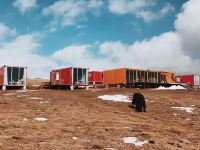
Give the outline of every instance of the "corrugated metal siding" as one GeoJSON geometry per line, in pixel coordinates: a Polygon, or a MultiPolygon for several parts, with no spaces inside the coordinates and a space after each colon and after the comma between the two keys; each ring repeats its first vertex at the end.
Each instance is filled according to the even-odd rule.
{"type": "Polygon", "coordinates": [[[103,74],[103,78],[104,84],[109,84],[107,85],[111,84],[109,85],[116,84],[122,84],[126,83],[126,69],[124,68],[120,69],[117,69],[104,71],[103,74]]]}
{"type": "Polygon", "coordinates": [[[178,83],[182,83],[190,85],[194,85],[194,75],[184,75],[180,76],[176,76],[175,79],[176,77],[176,82],[178,83]]]}
{"type": "Polygon", "coordinates": [[[71,85],[72,83],[72,68],[63,68],[65,69],[53,70],[50,74],[51,77],[50,78],[52,85],[71,85]]]}
{"type": "Polygon", "coordinates": [[[108,71],[104,71],[103,74],[103,83],[106,84],[114,84],[115,83],[114,80],[114,70],[106,70],[108,71]]]}
{"type": "Polygon", "coordinates": [[[102,84],[103,80],[103,73],[101,72],[95,71],[91,71],[93,72],[89,72],[89,82],[101,82],[102,84]]]}
{"type": "Polygon", "coordinates": [[[122,68],[124,69],[118,69],[114,70],[114,83],[117,84],[125,84],[126,82],[126,69],[122,68]]]}

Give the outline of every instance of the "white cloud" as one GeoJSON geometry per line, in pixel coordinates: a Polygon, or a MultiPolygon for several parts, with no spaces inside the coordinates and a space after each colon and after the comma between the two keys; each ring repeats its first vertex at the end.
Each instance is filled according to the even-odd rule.
{"type": "Polygon", "coordinates": [[[190,0],[184,4],[182,10],[184,11],[177,15],[177,19],[175,22],[175,27],[178,35],[180,36],[181,40],[182,47],[185,53],[191,56],[196,56],[200,58],[200,19],[198,19],[198,15],[200,14],[200,8],[199,10],[200,2],[199,0],[190,0]]]}
{"type": "Polygon", "coordinates": [[[41,76],[44,77],[48,77],[48,75],[49,71],[55,67],[56,67],[56,63],[52,60],[50,59],[46,56],[42,56],[38,54],[37,50],[39,49],[40,45],[35,39],[36,39],[40,38],[40,34],[26,34],[28,35],[24,35],[16,37],[16,39],[10,42],[5,43],[2,45],[0,45],[0,64],[3,65],[12,65],[17,66],[15,65],[23,66],[27,66],[28,68],[28,76],[31,77],[41,76]]]}
{"type": "MultiPolygon", "coordinates": [[[[175,31],[167,32],[157,36],[130,44],[123,43],[119,41],[108,41],[103,43],[99,43],[94,46],[86,44],[80,45],[70,45],[58,50],[48,57],[40,55],[38,51],[40,47],[40,43],[36,40],[40,34],[30,34],[19,36],[17,36],[15,40],[0,45],[0,64],[15,65],[24,65],[29,67],[29,75],[34,76],[49,76],[49,70],[58,67],[58,63],[64,66],[75,66],[86,67],[97,70],[101,70],[122,67],[129,67],[151,69],[157,69],[169,71],[174,71],[180,73],[200,73],[199,67],[200,65],[200,58],[193,59],[192,55],[199,55],[200,39],[199,35],[200,27],[200,23],[198,19],[195,19],[200,12],[197,6],[200,6],[200,1],[196,0],[190,0],[183,6],[183,10],[177,15],[177,19],[175,21],[175,31]],[[94,55],[93,49],[97,50],[94,55]]],[[[5,31],[5,27],[1,27],[0,33],[3,35],[7,34],[9,30],[5,31]]],[[[64,10],[57,10],[57,13],[65,12],[65,7],[64,10]]],[[[167,8],[163,13],[167,12],[167,8]]]]}
{"type": "MultiPolygon", "coordinates": [[[[194,47],[190,52],[194,54],[198,55],[200,51],[199,50],[200,45],[199,41],[199,31],[200,25],[198,19],[195,19],[200,12],[197,6],[200,6],[200,1],[196,0],[192,0],[183,5],[183,11],[179,13],[175,22],[175,31],[167,32],[157,36],[141,41],[134,42],[133,44],[126,44],[119,41],[110,41],[102,43],[97,46],[98,52],[98,56],[103,56],[103,58],[97,58],[93,57],[91,52],[92,50],[91,46],[85,45],[77,45],[69,46],[53,54],[53,58],[67,64],[87,66],[93,69],[104,69],[122,67],[129,67],[151,69],[156,69],[168,71],[173,71],[179,73],[200,73],[199,67],[200,65],[200,59],[195,59],[186,53],[185,54],[185,49],[189,50],[187,46],[194,47]],[[187,42],[186,46],[183,41],[187,42]]],[[[163,14],[164,14],[169,10],[167,9],[162,10],[163,14]]],[[[122,14],[125,10],[121,10],[122,14]]]]}
{"type": "Polygon", "coordinates": [[[16,0],[13,4],[13,6],[17,7],[20,11],[23,15],[26,11],[32,10],[30,9],[37,7],[37,0],[16,0]]]}
{"type": "Polygon", "coordinates": [[[60,24],[64,26],[68,26],[77,25],[79,22],[84,21],[87,19],[86,14],[89,13],[94,13],[94,14],[100,9],[103,4],[103,1],[95,0],[89,0],[91,1],[85,0],[80,0],[82,1],[76,0],[60,0],[58,1],[57,1],[53,4],[43,9],[43,10],[42,14],[46,16],[50,15],[54,16],[54,20],[52,25],[55,25],[60,24]]]}
{"type": "Polygon", "coordinates": [[[0,23],[0,41],[3,40],[8,36],[15,36],[16,34],[16,29],[11,29],[4,24],[2,23],[0,23]]]}
{"type": "Polygon", "coordinates": [[[53,59],[62,63],[68,66],[84,67],[91,68],[97,70],[97,69],[101,69],[101,70],[109,67],[110,66],[106,67],[106,65],[109,63],[109,64],[113,62],[108,62],[110,61],[108,59],[100,58],[102,59],[94,57],[91,53],[91,50],[92,46],[90,45],[71,45],[69,46],[68,46],[55,52],[52,56],[53,59]]]}
{"type": "Polygon", "coordinates": [[[174,11],[174,6],[168,3],[164,4],[166,5],[158,11],[156,12],[154,12],[150,9],[153,9],[151,8],[157,5],[157,2],[154,0],[109,0],[109,3],[108,8],[111,13],[114,13],[119,15],[130,14],[134,15],[138,18],[142,18],[145,22],[147,22],[161,18],[174,11]]]}

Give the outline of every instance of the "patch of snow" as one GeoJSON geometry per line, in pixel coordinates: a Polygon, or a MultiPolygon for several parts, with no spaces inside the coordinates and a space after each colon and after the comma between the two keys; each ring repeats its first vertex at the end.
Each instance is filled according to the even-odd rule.
{"type": "Polygon", "coordinates": [[[192,113],[194,109],[191,107],[172,107],[170,108],[182,110],[188,112],[188,113],[192,113]]]}
{"type": "Polygon", "coordinates": [[[190,121],[192,119],[188,118],[187,117],[186,121],[190,121]]]}
{"type": "Polygon", "coordinates": [[[150,101],[152,103],[156,101],[150,101]]]}
{"type": "Polygon", "coordinates": [[[17,93],[5,93],[7,94],[2,94],[6,96],[15,95],[17,93]]]}
{"type": "Polygon", "coordinates": [[[125,129],[131,129],[131,127],[122,127],[125,129]]]}
{"type": "Polygon", "coordinates": [[[33,87],[39,87],[41,85],[32,84],[34,85],[30,85],[33,87]]]}
{"type": "Polygon", "coordinates": [[[116,150],[118,149],[112,148],[107,148],[104,150],[116,150]]]}
{"type": "Polygon", "coordinates": [[[124,141],[122,142],[129,144],[133,144],[137,147],[142,147],[143,145],[148,143],[148,140],[140,141],[136,138],[138,137],[125,137],[121,139],[124,141]]]}
{"type": "Polygon", "coordinates": [[[49,103],[48,101],[40,101],[40,104],[49,103]]]}
{"type": "Polygon", "coordinates": [[[27,90],[17,90],[16,93],[22,93],[30,91],[26,89],[27,90]]]}
{"type": "Polygon", "coordinates": [[[123,102],[131,102],[131,100],[129,100],[129,97],[124,95],[104,95],[102,96],[98,96],[99,99],[104,100],[110,101],[123,102]]]}
{"type": "Polygon", "coordinates": [[[175,113],[172,114],[175,116],[177,116],[177,114],[175,113]]]}
{"type": "Polygon", "coordinates": [[[49,120],[46,118],[39,117],[41,118],[34,118],[34,120],[43,122],[49,120]]]}
{"type": "Polygon", "coordinates": [[[16,97],[26,97],[28,95],[19,95],[16,97]]]}
{"type": "Polygon", "coordinates": [[[40,100],[44,98],[36,97],[30,97],[30,99],[35,100],[40,100]]]}
{"type": "Polygon", "coordinates": [[[185,90],[187,89],[182,86],[178,85],[176,85],[178,86],[174,85],[170,87],[165,87],[161,86],[155,89],[152,90],[185,90]]]}
{"type": "Polygon", "coordinates": [[[195,105],[191,105],[191,107],[195,107],[195,105]]]}
{"type": "Polygon", "coordinates": [[[72,137],[73,140],[78,140],[78,138],[76,137],[72,137]]]}
{"type": "Polygon", "coordinates": [[[24,121],[28,121],[28,119],[27,118],[23,118],[24,121]]]}

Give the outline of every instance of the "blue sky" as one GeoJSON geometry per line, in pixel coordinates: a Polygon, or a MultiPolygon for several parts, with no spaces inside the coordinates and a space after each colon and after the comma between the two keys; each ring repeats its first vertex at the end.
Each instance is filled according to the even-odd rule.
{"type": "Polygon", "coordinates": [[[76,43],[81,44],[92,44],[96,42],[113,41],[119,40],[126,43],[133,43],[134,41],[141,40],[157,35],[167,31],[174,30],[173,22],[182,5],[184,1],[180,0],[174,0],[162,1],[157,5],[152,8],[152,11],[157,11],[161,8],[167,3],[170,3],[175,9],[160,19],[149,22],[148,23],[144,22],[142,18],[137,18],[131,14],[122,15],[114,14],[110,13],[106,8],[102,8],[103,10],[100,15],[97,16],[90,13],[86,14],[87,21],[83,21],[76,25],[70,26],[57,27],[57,32],[49,33],[49,28],[47,27],[51,22],[53,20],[53,16],[43,16],[42,13],[43,9],[55,3],[57,0],[50,0],[46,1],[40,0],[37,1],[37,7],[29,10],[22,15],[17,7],[13,7],[14,0],[4,1],[6,0],[0,0],[0,20],[8,26],[16,29],[18,34],[22,34],[38,32],[42,32],[46,34],[44,39],[42,39],[42,51],[39,51],[43,54],[49,54],[54,51],[58,49],[62,48],[68,45],[76,43]],[[82,28],[78,28],[77,25],[83,26],[82,28]]]}
{"type": "Polygon", "coordinates": [[[84,0],[31,0],[0,0],[0,52],[10,51],[10,45],[14,45],[14,54],[18,51],[27,53],[28,61],[19,57],[20,61],[9,61],[10,58],[0,61],[1,64],[16,64],[28,66],[31,70],[29,75],[34,76],[48,76],[48,71],[56,67],[71,66],[78,66],[89,67],[95,70],[100,70],[119,67],[137,67],[167,70],[174,71],[178,69],[178,73],[185,73],[196,72],[193,70],[185,70],[178,67],[183,62],[188,62],[185,66],[195,65],[199,63],[198,56],[196,59],[196,50],[198,53],[198,47],[197,43],[189,43],[190,47],[186,46],[180,42],[186,39],[180,40],[179,35],[183,34],[181,23],[183,23],[181,17],[187,16],[187,9],[193,7],[193,3],[198,3],[197,0],[168,0],[164,1],[158,0],[93,0],[90,1],[84,0]],[[158,55],[167,49],[173,49],[169,55],[176,54],[181,55],[181,60],[173,61],[174,65],[166,62],[171,57],[161,58],[166,56],[158,55]],[[166,46],[164,47],[158,45],[165,42],[162,38],[168,42],[168,37],[178,42],[172,43],[171,47],[166,46]],[[130,58],[124,59],[137,50],[138,52],[132,62],[130,58]],[[33,64],[30,59],[47,63],[46,65],[33,64]],[[152,54],[156,56],[148,59],[148,62],[143,63],[143,59],[152,54]],[[187,52],[192,46],[196,46],[194,52],[187,52]],[[156,40],[159,42],[157,47],[151,44],[156,40]],[[150,61],[156,57],[159,61],[150,61]],[[42,73],[32,73],[36,70],[42,73]],[[17,43],[26,43],[22,46],[17,43]],[[188,4],[188,8],[183,6],[188,4]],[[185,16],[180,15],[186,13],[185,16]],[[160,64],[155,63],[160,62],[160,64]]]}

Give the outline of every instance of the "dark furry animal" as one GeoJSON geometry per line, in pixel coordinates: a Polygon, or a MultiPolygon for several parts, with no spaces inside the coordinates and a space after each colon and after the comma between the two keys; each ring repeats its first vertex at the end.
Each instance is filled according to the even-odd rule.
{"type": "Polygon", "coordinates": [[[142,112],[142,111],[146,112],[146,105],[144,96],[140,93],[135,93],[133,96],[132,103],[133,109],[134,107],[137,112],[142,112]]]}

